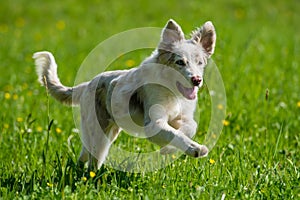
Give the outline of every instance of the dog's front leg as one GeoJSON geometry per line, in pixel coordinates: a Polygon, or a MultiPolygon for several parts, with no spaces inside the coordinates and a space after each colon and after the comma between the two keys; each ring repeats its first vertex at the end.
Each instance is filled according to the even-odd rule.
{"type": "MultiPolygon", "coordinates": [[[[174,119],[173,121],[169,122],[170,126],[174,127],[173,128],[178,130],[190,138],[194,137],[194,136],[196,133],[197,127],[197,123],[192,119],[190,119],[184,116],[182,116],[178,119],[174,119]]],[[[162,155],[175,153],[177,150],[178,149],[170,145],[166,145],[160,149],[160,152],[162,155]]]]}
{"type": "Polygon", "coordinates": [[[197,129],[197,123],[192,119],[187,119],[183,118],[179,130],[184,133],[184,134],[190,138],[193,138],[196,133],[197,129]]]}
{"type": "Polygon", "coordinates": [[[196,135],[197,126],[197,122],[191,117],[189,117],[194,115],[187,116],[185,115],[181,115],[176,118],[168,122],[170,126],[171,126],[176,129],[181,131],[183,133],[190,138],[194,137],[195,133],[196,135]]]}
{"type": "Polygon", "coordinates": [[[148,124],[147,125],[145,129],[147,135],[148,134],[149,135],[148,139],[152,142],[162,146],[170,145],[175,147],[186,153],[188,155],[194,157],[203,157],[207,155],[208,151],[207,147],[203,145],[201,145],[197,143],[192,140],[182,132],[179,130],[177,130],[170,126],[165,119],[158,119],[154,121],[152,121],[148,124]]]}

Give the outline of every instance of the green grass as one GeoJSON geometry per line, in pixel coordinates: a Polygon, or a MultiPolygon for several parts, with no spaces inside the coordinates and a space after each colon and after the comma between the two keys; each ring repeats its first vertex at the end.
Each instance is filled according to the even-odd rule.
{"type": "MultiPolygon", "coordinates": [[[[300,199],[300,75],[300,32],[299,23],[300,3],[296,0],[278,1],[245,1],[237,0],[189,1],[173,2],[153,0],[149,2],[138,3],[134,1],[115,2],[107,1],[74,2],[69,0],[63,1],[12,0],[1,2],[0,11],[0,78],[0,199],[173,199],[219,199],[223,196],[228,199],[300,199]],[[31,55],[38,50],[48,50],[54,53],[58,63],[60,80],[67,85],[72,85],[78,69],[86,56],[97,44],[114,34],[133,28],[142,27],[162,27],[169,18],[174,18],[187,33],[208,20],[213,21],[217,31],[217,44],[214,59],[222,75],[227,95],[227,124],[218,142],[207,158],[198,159],[182,156],[170,165],[155,172],[141,173],[122,172],[105,166],[99,170],[94,178],[76,168],[76,160],[80,150],[80,141],[73,119],[72,108],[61,105],[48,96],[45,89],[38,84],[31,55]],[[269,96],[266,101],[265,94],[268,88],[269,96]]],[[[201,119],[197,141],[202,141],[210,118],[210,101],[207,90],[204,89],[200,99],[201,119]]],[[[121,58],[114,63],[121,69],[126,67],[126,59],[132,59],[137,65],[150,51],[136,51],[121,58]]],[[[147,142],[140,142],[123,134],[115,144],[132,151],[132,142],[150,149],[154,147],[147,142]]]]}

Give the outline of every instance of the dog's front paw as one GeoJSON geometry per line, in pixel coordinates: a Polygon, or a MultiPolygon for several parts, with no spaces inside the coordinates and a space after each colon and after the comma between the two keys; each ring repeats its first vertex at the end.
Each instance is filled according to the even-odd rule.
{"type": "Polygon", "coordinates": [[[189,148],[188,148],[186,152],[187,154],[188,155],[196,158],[205,157],[208,155],[208,151],[209,151],[207,147],[205,145],[201,145],[196,143],[195,144],[191,144],[189,148]]]}
{"type": "Polygon", "coordinates": [[[160,150],[160,154],[164,155],[169,154],[175,153],[177,150],[175,147],[169,145],[162,147],[160,150]]]}

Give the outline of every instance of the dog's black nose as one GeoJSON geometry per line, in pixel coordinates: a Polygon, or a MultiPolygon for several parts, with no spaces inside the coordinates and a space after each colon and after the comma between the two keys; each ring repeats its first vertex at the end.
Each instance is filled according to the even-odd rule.
{"type": "Polygon", "coordinates": [[[199,76],[194,76],[192,77],[191,78],[192,84],[195,86],[199,86],[202,80],[199,76]]]}

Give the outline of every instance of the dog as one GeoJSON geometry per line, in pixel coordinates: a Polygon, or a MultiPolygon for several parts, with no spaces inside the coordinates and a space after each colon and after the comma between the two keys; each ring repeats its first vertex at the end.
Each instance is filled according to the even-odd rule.
{"type": "Polygon", "coordinates": [[[197,158],[207,156],[209,149],[204,145],[199,144],[191,139],[196,134],[197,124],[194,119],[194,114],[196,107],[198,90],[203,84],[204,70],[208,60],[214,52],[216,40],[216,33],[212,22],[208,21],[202,27],[198,28],[191,33],[191,38],[186,39],[181,28],[174,20],[170,19],[162,30],[159,44],[152,54],[141,63],[138,67],[127,70],[108,71],[101,73],[91,80],[73,87],[62,86],[57,74],[57,66],[53,55],[48,51],[38,52],[33,55],[39,80],[43,86],[46,86],[50,94],[57,100],[65,104],[75,106],[80,105],[82,140],[82,149],[78,160],[79,164],[88,162],[88,166],[100,168],[109,152],[110,147],[123,128],[144,136],[150,141],[160,146],[160,154],[169,154],[179,150],[189,156],[197,158]],[[127,123],[136,125],[126,127],[127,123]]]}

